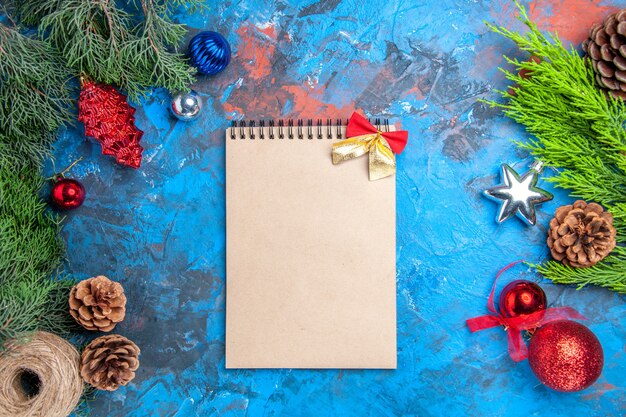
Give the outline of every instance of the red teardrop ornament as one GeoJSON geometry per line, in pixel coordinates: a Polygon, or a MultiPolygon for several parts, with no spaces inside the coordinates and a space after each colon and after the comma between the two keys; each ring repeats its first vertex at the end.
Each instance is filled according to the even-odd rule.
{"type": "Polygon", "coordinates": [[[95,138],[102,145],[102,154],[114,156],[119,164],[139,169],[141,162],[143,149],[139,143],[144,132],[135,126],[135,109],[128,104],[125,96],[109,85],[85,81],[82,86],[78,104],[79,110],[78,120],[85,124],[85,135],[95,138]]]}

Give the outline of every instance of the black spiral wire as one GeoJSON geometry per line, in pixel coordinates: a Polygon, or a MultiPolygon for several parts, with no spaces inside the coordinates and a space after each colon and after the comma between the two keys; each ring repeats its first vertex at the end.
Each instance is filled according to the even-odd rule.
{"type": "MultiPolygon", "coordinates": [[[[321,119],[307,119],[305,124],[305,119],[287,119],[286,124],[284,119],[264,121],[266,120],[250,121],[231,121],[230,140],[243,139],[258,140],[291,139],[333,139],[333,134],[332,130],[334,126],[336,130],[334,137],[342,139],[343,133],[343,129],[347,126],[348,120],[336,119],[334,125],[332,119],[328,118],[325,122],[321,119]]],[[[380,131],[389,132],[390,123],[388,119],[375,118],[373,125],[380,131]]]]}

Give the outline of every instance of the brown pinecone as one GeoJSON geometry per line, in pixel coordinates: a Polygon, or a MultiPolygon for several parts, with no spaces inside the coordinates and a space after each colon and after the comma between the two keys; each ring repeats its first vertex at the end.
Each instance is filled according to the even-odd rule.
{"type": "Polygon", "coordinates": [[[610,93],[613,97],[626,99],[626,9],[624,9],[606,18],[602,24],[594,24],[590,31],[590,37],[582,43],[583,51],[591,58],[596,75],[596,81],[600,87],[610,93]]]}
{"type": "Polygon", "coordinates": [[[104,276],[98,276],[96,277],[87,279],[80,282],[72,288],[69,298],[70,313],[80,325],[89,330],[97,330],[107,332],[112,330],[116,325],[124,319],[125,313],[126,297],[122,286],[118,283],[110,280],[104,276]]]}
{"type": "Polygon", "coordinates": [[[607,212],[599,205],[595,203],[588,203],[580,200],[571,205],[563,206],[557,209],[554,217],[551,221],[547,243],[550,249],[552,257],[566,265],[574,267],[591,267],[606,257],[616,245],[616,231],[613,225],[613,217],[611,213],[607,212]]]}
{"type": "Polygon", "coordinates": [[[138,358],[140,350],[135,343],[120,335],[106,335],[93,340],[83,351],[81,359],[81,376],[88,383],[98,389],[110,391],[116,391],[120,386],[124,386],[134,379],[135,373],[139,366],[139,362],[138,358]]]}

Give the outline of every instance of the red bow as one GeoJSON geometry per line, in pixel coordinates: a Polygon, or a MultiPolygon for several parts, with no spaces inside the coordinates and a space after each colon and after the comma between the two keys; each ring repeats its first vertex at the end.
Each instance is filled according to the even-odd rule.
{"type": "MultiPolygon", "coordinates": [[[[358,113],[354,112],[350,118],[346,130],[346,137],[348,138],[365,135],[379,133],[378,129],[369,122],[365,117],[358,113]]],[[[385,139],[394,153],[399,154],[402,152],[406,145],[408,140],[408,131],[400,130],[401,131],[385,132],[380,132],[382,137],[385,139]]]]}
{"type": "Polygon", "coordinates": [[[515,317],[506,317],[497,312],[494,301],[494,296],[497,282],[499,277],[506,271],[522,261],[516,261],[502,269],[497,275],[494,281],[488,300],[488,310],[494,314],[485,315],[469,319],[466,322],[471,332],[474,332],[502,325],[507,333],[509,354],[512,359],[517,362],[524,360],[528,357],[528,350],[522,336],[522,331],[537,328],[549,322],[561,319],[574,319],[585,320],[586,318],[570,307],[566,307],[550,308],[527,315],[522,315],[515,317]]]}
{"type": "Polygon", "coordinates": [[[366,119],[358,113],[353,113],[348,123],[346,130],[346,139],[333,143],[332,148],[332,161],[334,165],[363,155],[369,153],[369,180],[376,180],[393,175],[396,171],[396,166],[395,153],[400,153],[404,148],[408,139],[408,131],[382,132],[377,129],[366,119]]]}

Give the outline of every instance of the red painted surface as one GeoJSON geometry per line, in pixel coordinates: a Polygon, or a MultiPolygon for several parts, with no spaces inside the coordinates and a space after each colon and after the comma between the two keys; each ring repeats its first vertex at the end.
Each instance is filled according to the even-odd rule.
{"type": "Polygon", "coordinates": [[[530,3],[529,8],[529,13],[532,20],[536,22],[539,28],[543,30],[556,31],[562,39],[577,44],[583,41],[588,35],[589,29],[594,23],[603,21],[605,17],[612,13],[616,12],[620,8],[613,6],[605,5],[601,2],[596,0],[535,0],[530,3]]]}

